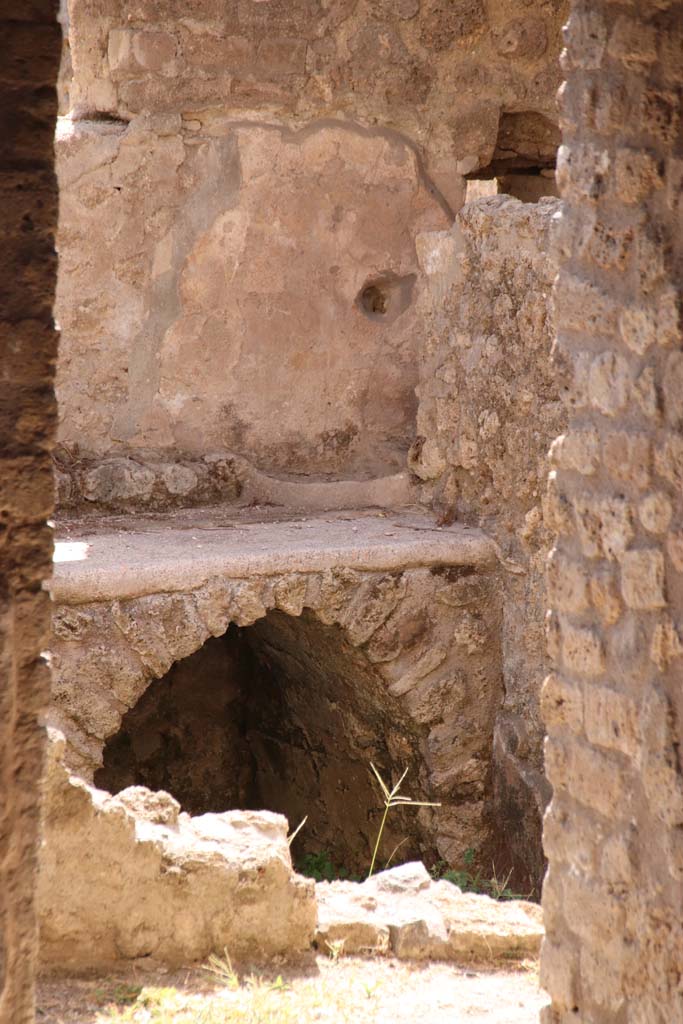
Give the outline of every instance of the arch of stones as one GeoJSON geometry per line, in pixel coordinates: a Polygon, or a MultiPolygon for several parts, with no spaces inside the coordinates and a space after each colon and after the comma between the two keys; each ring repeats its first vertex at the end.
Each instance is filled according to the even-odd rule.
{"type": "MultiPolygon", "coordinates": [[[[461,214],[454,237],[441,219],[462,203],[463,175],[494,160],[501,104],[482,102],[442,133],[445,106],[435,103],[427,161],[401,162],[395,140],[387,140],[381,161],[386,182],[403,173],[404,194],[421,195],[409,216],[442,238],[417,244],[438,300],[423,305],[428,360],[414,372],[419,381],[418,436],[407,455],[413,476],[397,482],[397,455],[379,424],[371,438],[383,451],[379,473],[439,511],[485,524],[507,565],[501,615],[502,650],[519,636],[511,610],[527,586],[542,607],[542,552],[552,546],[548,583],[550,672],[540,701],[547,732],[545,767],[554,794],[545,818],[544,845],[550,864],[544,887],[545,938],[541,978],[553,1001],[543,1014],[547,1024],[657,1024],[678,1019],[681,1003],[683,770],[681,764],[681,447],[681,117],[683,6],[679,1],[572,0],[565,40],[558,177],[564,200],[549,259],[527,225],[544,213],[512,212],[523,231],[510,243],[529,276],[506,273],[470,230],[510,202],[498,197],[461,214]],[[513,361],[519,409],[483,400],[475,368],[442,358],[436,335],[457,306],[461,330],[447,335],[446,351],[472,350],[466,275],[480,266],[524,292],[556,273],[553,366],[538,391],[519,384],[527,369],[520,358],[513,361]],[[507,492],[501,436],[514,437],[533,460],[532,409],[540,423],[538,447],[558,434],[549,474],[542,459],[507,492]],[[524,482],[548,478],[546,501],[524,502],[524,482]],[[526,574],[514,573],[526,542],[526,574]],[[458,274],[448,264],[467,249],[458,274]],[[474,503],[482,493],[492,517],[474,503]]],[[[46,522],[53,510],[51,451],[56,435],[54,388],[57,190],[53,152],[60,39],[54,3],[36,0],[21,19],[3,9],[2,122],[13,152],[1,154],[2,221],[8,247],[0,271],[0,357],[8,389],[0,418],[3,533],[0,596],[3,678],[0,755],[3,788],[0,904],[1,1020],[23,1023],[33,1019],[33,980],[37,956],[35,888],[48,671],[40,652],[48,647],[49,605],[45,589],[52,543],[46,522]]],[[[93,768],[105,737],[138,691],[171,660],[195,649],[213,628],[277,604],[276,587],[338,624],[350,637],[363,635],[364,615],[354,621],[354,603],[379,579],[362,571],[340,578],[316,572],[228,582],[222,596],[204,584],[190,595],[157,594],[78,603],[61,610],[57,654],[65,665],[80,631],[103,629],[130,668],[131,693],[110,702],[108,724],[98,737],[62,675],[58,700],[74,758],[93,768]],[[129,610],[156,600],[169,623],[159,643],[129,610]]],[[[420,134],[419,106],[434,74],[450,109],[453,90],[473,72],[469,62],[450,78],[458,35],[489,40],[521,64],[495,88],[554,94],[555,73],[539,66],[550,26],[488,24],[485,5],[475,4],[446,32],[425,3],[420,19],[389,38],[395,64],[411,65],[414,91],[400,104],[403,126],[420,134]],[[409,45],[439,47],[448,40],[432,70],[411,59],[409,45]]],[[[192,72],[192,41],[183,40],[187,68],[163,31],[134,36],[102,17],[110,43],[80,54],[89,75],[81,113],[107,112],[112,162],[122,134],[116,111],[144,118],[145,95],[160,98],[169,66],[198,109],[215,86],[192,72]]],[[[503,659],[506,698],[497,738],[508,775],[531,777],[538,764],[513,755],[530,746],[522,708],[533,718],[513,652],[503,659]]],[[[381,87],[363,75],[373,43],[360,32],[354,63],[334,73],[364,100],[363,116],[380,117],[373,104],[396,88],[389,69],[381,87]]],[[[138,497],[157,488],[157,475],[129,457],[102,472],[100,451],[95,482],[106,499],[113,478],[138,497]]],[[[147,417],[144,367],[138,366],[136,405],[117,411],[119,429],[170,430],[173,403],[147,417]]],[[[304,80],[300,54],[279,39],[262,60],[304,80]]],[[[405,592],[377,632],[428,575],[430,588],[449,587],[448,578],[417,569],[404,573],[405,592]]],[[[348,435],[334,423],[335,444],[314,453],[323,468],[348,455],[348,435]]],[[[126,137],[119,174],[141,157],[147,121],[126,137]]],[[[157,470],[170,494],[200,478],[172,465],[157,470]]],[[[258,94],[281,111],[295,93],[278,79],[258,94]]],[[[475,350],[486,367],[500,366],[493,329],[475,350]]],[[[478,301],[490,322],[506,319],[513,300],[487,303],[478,301]]],[[[410,657],[397,675],[380,660],[390,686],[402,683],[419,664],[410,657]]],[[[532,315],[515,319],[506,338],[531,337],[532,315]]],[[[228,167],[232,144],[254,159],[252,128],[243,142],[222,143],[228,167]]],[[[171,167],[180,150],[174,141],[161,143],[160,164],[171,167]]],[[[357,449],[344,465],[366,472],[369,450],[357,449]]],[[[159,139],[170,139],[178,125],[157,119],[151,128],[159,139]]],[[[410,368],[409,339],[399,339],[395,364],[410,368]]],[[[246,97],[255,83],[240,72],[229,88],[246,97]]],[[[198,264],[219,240],[213,226],[198,248],[198,264]]],[[[269,461],[269,437],[258,436],[255,450],[269,461]]],[[[309,88],[296,116],[312,117],[309,88]]],[[[402,405],[394,392],[385,414],[391,418],[402,405]]],[[[160,392],[168,397],[168,367],[161,369],[160,392]]],[[[422,5],[401,4],[408,23],[422,5]]],[[[232,409],[228,411],[233,440],[241,436],[232,409]]],[[[494,380],[501,399],[507,392],[503,373],[494,380]]],[[[96,205],[100,181],[82,199],[96,205]]],[[[369,319],[368,350],[377,342],[369,319]]],[[[197,292],[187,306],[204,308],[197,292]]],[[[191,117],[182,132],[199,130],[191,117]]],[[[240,491],[231,477],[225,493],[240,491]]],[[[400,276],[415,272],[407,259],[400,276]]]]}
{"type": "Polygon", "coordinates": [[[421,567],[379,572],[343,568],[316,572],[283,572],[268,576],[231,579],[221,575],[188,592],[156,593],[123,599],[71,604],[78,592],[61,595],[57,579],[53,625],[53,704],[49,719],[67,737],[66,764],[80,776],[90,781],[102,762],[104,742],[119,729],[124,713],[135,704],[153,679],[163,676],[174,663],[196,652],[210,636],[222,636],[232,622],[241,627],[251,626],[274,608],[296,618],[308,609],[321,624],[338,626],[345,641],[358,650],[383,683],[391,702],[383,711],[390,752],[378,753],[389,778],[411,767],[411,793],[440,803],[440,807],[422,818],[420,846],[447,861],[460,860],[467,849],[479,847],[489,827],[487,801],[491,787],[491,750],[496,709],[500,701],[501,679],[495,644],[500,612],[494,585],[495,552],[477,537],[470,553],[480,564],[421,567]]]}

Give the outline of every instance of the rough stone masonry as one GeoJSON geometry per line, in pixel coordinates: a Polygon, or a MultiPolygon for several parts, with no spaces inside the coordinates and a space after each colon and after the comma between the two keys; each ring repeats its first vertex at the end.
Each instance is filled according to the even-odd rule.
{"type": "Polygon", "coordinates": [[[56,81],[62,42],[54,2],[36,0],[29,5],[0,4],[0,389],[0,1019],[3,1024],[29,1024],[33,1019],[33,980],[37,941],[34,901],[39,814],[39,789],[44,743],[43,718],[49,694],[48,668],[41,654],[49,640],[49,597],[40,587],[50,571],[52,540],[46,521],[54,505],[50,451],[57,421],[53,381],[57,342],[52,312],[57,270],[54,243],[57,215],[57,186],[54,171],[53,140],[57,110],[56,81]]]}
{"type": "Polygon", "coordinates": [[[88,535],[89,558],[55,566],[53,662],[55,674],[50,721],[67,736],[66,763],[78,775],[114,792],[134,783],[170,790],[190,813],[264,807],[287,815],[293,827],[307,815],[306,842],[337,857],[350,870],[362,875],[370,862],[381,806],[372,783],[371,761],[392,779],[408,768],[410,793],[441,806],[408,814],[394,813],[388,829],[386,856],[397,842],[405,855],[460,864],[469,848],[484,857],[490,845],[493,729],[502,696],[495,544],[480,531],[466,527],[441,532],[422,515],[333,515],[290,522],[218,518],[187,512],[188,522],[115,530],[88,535]]]}
{"type": "Polygon", "coordinates": [[[542,703],[547,726],[546,769],[554,793],[543,836],[550,864],[544,887],[545,939],[541,980],[553,997],[545,1024],[572,1021],[647,1024],[681,1019],[683,1003],[683,799],[681,654],[682,607],[683,357],[681,351],[682,179],[683,4],[663,0],[640,3],[575,2],[567,30],[561,102],[563,133],[558,172],[566,204],[558,240],[562,266],[554,288],[558,323],[555,365],[570,411],[570,430],[554,444],[547,499],[557,540],[550,559],[548,638],[555,669],[544,684],[542,703]]]}
{"type": "Polygon", "coordinates": [[[541,819],[550,792],[543,775],[539,693],[547,669],[543,625],[545,608],[544,563],[551,536],[542,505],[547,469],[548,442],[565,428],[566,415],[549,357],[554,329],[549,300],[556,269],[551,234],[560,207],[557,199],[545,198],[536,204],[524,204],[506,195],[467,202],[449,231],[420,236],[418,247],[427,282],[420,304],[427,340],[422,352],[418,390],[417,439],[408,456],[412,470],[422,482],[421,496],[447,520],[453,518],[484,527],[507,554],[498,580],[502,593],[501,653],[505,696],[497,718],[494,738],[493,859],[501,872],[512,870],[516,885],[526,893],[542,878],[541,819]]]}

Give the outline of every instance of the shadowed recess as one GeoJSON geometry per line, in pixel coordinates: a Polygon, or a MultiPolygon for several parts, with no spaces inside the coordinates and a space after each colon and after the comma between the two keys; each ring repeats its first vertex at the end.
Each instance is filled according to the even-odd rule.
{"type": "MultiPolygon", "coordinates": [[[[230,626],[222,637],[209,639],[198,652],[174,664],[165,676],[152,683],[105,746],[103,767],[95,775],[96,784],[115,793],[132,784],[169,791],[191,815],[233,809],[268,809],[287,815],[292,831],[307,814],[307,823],[297,839],[298,853],[325,851],[352,872],[366,871],[382,813],[381,795],[369,769],[372,760],[388,779],[409,768],[406,792],[419,797],[415,727],[404,720],[399,707],[366,657],[348,643],[339,627],[323,625],[309,612],[296,619],[275,610],[251,627],[230,626]]],[[[401,861],[418,853],[415,811],[395,811],[384,835],[383,860],[401,842],[401,861]]]]}

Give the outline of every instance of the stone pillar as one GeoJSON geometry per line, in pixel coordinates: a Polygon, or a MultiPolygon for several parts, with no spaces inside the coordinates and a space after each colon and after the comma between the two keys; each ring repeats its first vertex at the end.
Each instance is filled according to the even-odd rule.
{"type": "Polygon", "coordinates": [[[53,142],[56,114],[56,84],[61,44],[54,0],[33,0],[27,5],[0,0],[0,311],[0,1024],[25,1024],[33,1019],[33,981],[37,939],[33,902],[39,818],[39,780],[42,767],[44,732],[41,721],[49,695],[49,673],[40,652],[45,648],[49,622],[49,600],[41,585],[50,572],[52,541],[46,520],[52,509],[53,491],[50,451],[56,418],[52,378],[57,345],[52,309],[57,265],[53,239],[57,214],[57,190],[53,167],[53,142]]]}
{"type": "Polygon", "coordinates": [[[683,4],[678,0],[575,0],[567,29],[564,68],[568,79],[561,92],[564,141],[559,160],[559,178],[566,205],[559,231],[561,266],[555,289],[557,320],[556,360],[570,414],[570,430],[553,445],[547,505],[558,537],[549,562],[549,645],[556,669],[544,683],[542,700],[547,728],[546,769],[555,793],[545,822],[544,843],[550,866],[543,893],[547,933],[542,960],[542,981],[553,999],[543,1018],[546,1024],[650,1024],[681,1019],[683,1000],[683,768],[680,757],[683,734],[683,357],[680,327],[681,267],[683,263],[681,93],[683,82],[683,4]]]}

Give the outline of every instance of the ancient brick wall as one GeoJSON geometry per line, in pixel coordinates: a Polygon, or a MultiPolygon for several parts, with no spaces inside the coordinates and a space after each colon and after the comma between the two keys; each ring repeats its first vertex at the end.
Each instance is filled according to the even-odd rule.
{"type": "Polygon", "coordinates": [[[53,141],[56,113],[56,83],[61,43],[54,2],[35,0],[27,5],[0,3],[0,232],[3,242],[0,257],[0,793],[0,1019],[3,1024],[21,1024],[33,1020],[33,976],[36,941],[33,896],[39,812],[38,786],[43,754],[43,728],[39,723],[48,699],[48,669],[40,654],[46,642],[50,602],[40,586],[50,570],[51,536],[45,521],[52,507],[51,441],[56,419],[52,379],[58,339],[51,319],[56,270],[53,236],[57,213],[57,190],[53,167],[53,141]],[[21,9],[23,20],[13,20],[21,9]]]}
{"type": "Polygon", "coordinates": [[[553,447],[548,506],[558,538],[549,567],[549,644],[556,668],[545,682],[542,699],[547,726],[546,769],[555,792],[545,826],[545,848],[551,864],[543,895],[547,930],[541,978],[553,997],[544,1021],[646,1024],[680,1019],[683,1002],[683,764],[683,692],[680,685],[683,617],[683,435],[683,360],[680,321],[683,234],[681,220],[681,89],[683,85],[683,4],[669,0],[645,0],[639,4],[576,0],[569,22],[564,66],[568,77],[561,96],[564,138],[558,169],[566,206],[559,237],[562,265],[555,289],[558,323],[556,358],[570,412],[570,429],[553,447]]]}

